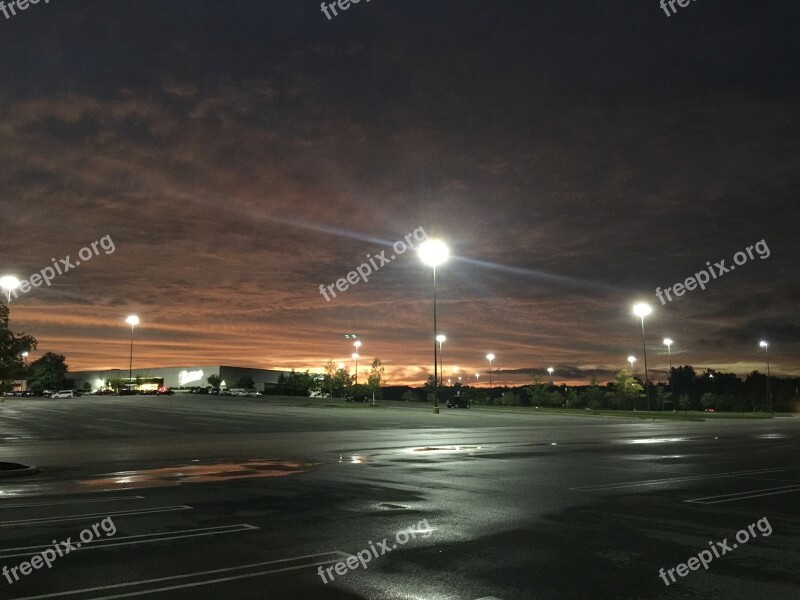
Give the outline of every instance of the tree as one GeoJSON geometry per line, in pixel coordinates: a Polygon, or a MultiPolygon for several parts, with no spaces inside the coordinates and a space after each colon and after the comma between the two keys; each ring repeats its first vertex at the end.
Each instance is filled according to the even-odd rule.
{"type": "Polygon", "coordinates": [[[581,394],[583,402],[589,409],[596,410],[601,408],[604,406],[604,402],[606,395],[605,393],[598,384],[596,376],[592,376],[589,386],[581,394]]]}
{"type": "Polygon", "coordinates": [[[716,395],[709,392],[707,392],[702,395],[700,400],[701,404],[701,408],[705,409],[714,408],[716,411],[718,399],[716,395]]]}
{"type": "Polygon", "coordinates": [[[255,383],[252,377],[248,376],[245,376],[240,378],[237,382],[235,387],[242,389],[250,390],[255,388],[255,383]]]}
{"type": "Polygon", "coordinates": [[[341,398],[344,394],[344,391],[351,386],[353,382],[353,378],[344,367],[340,368],[335,365],[331,359],[324,366],[324,374],[320,383],[320,387],[323,392],[327,390],[331,397],[337,395],[341,398]]]}
{"type": "Polygon", "coordinates": [[[531,404],[535,406],[544,406],[549,405],[551,401],[551,397],[548,389],[548,385],[543,383],[541,376],[537,374],[533,374],[532,377],[533,383],[525,388],[530,397],[531,404]]]}
{"type": "Polygon", "coordinates": [[[521,401],[519,397],[512,391],[508,390],[503,393],[500,399],[502,405],[507,406],[516,406],[520,405],[521,401]]]}
{"type": "Polygon", "coordinates": [[[32,388],[53,390],[64,389],[68,367],[65,361],[65,357],[51,352],[47,352],[41,357],[30,364],[29,371],[29,381],[32,388]]]}
{"type": "Polygon", "coordinates": [[[38,343],[34,337],[26,334],[15,334],[9,328],[9,308],[4,304],[0,302],[0,393],[5,392],[13,380],[23,375],[25,370],[22,352],[29,352],[35,349],[38,343]]]}
{"type": "Polygon", "coordinates": [[[376,395],[380,398],[381,387],[385,382],[385,369],[379,358],[375,358],[372,363],[370,373],[369,371],[367,387],[373,395],[373,399],[376,395]]]}
{"type": "Polygon", "coordinates": [[[656,388],[655,402],[656,406],[661,407],[661,410],[665,410],[668,406],[672,409],[672,395],[665,386],[659,385],[656,388]]]}
{"type": "Polygon", "coordinates": [[[619,409],[624,410],[630,410],[635,408],[636,402],[643,392],[643,388],[640,382],[628,374],[626,370],[622,369],[615,375],[612,396],[619,409]]]}
{"type": "Polygon", "coordinates": [[[125,381],[122,377],[116,376],[111,378],[107,382],[107,386],[112,389],[118,394],[120,389],[125,385],[125,381]]]}
{"type": "Polygon", "coordinates": [[[221,377],[219,375],[213,374],[207,378],[207,382],[214,388],[219,388],[222,381],[221,377]]]}
{"type": "Polygon", "coordinates": [[[407,391],[403,393],[401,399],[406,402],[415,402],[420,400],[418,394],[411,390],[407,390],[407,391]]]}
{"type": "Polygon", "coordinates": [[[313,375],[307,370],[303,373],[297,373],[293,368],[288,376],[281,374],[278,379],[278,383],[281,391],[284,395],[287,391],[292,396],[296,395],[308,397],[310,392],[317,385],[317,376],[313,375]]]}

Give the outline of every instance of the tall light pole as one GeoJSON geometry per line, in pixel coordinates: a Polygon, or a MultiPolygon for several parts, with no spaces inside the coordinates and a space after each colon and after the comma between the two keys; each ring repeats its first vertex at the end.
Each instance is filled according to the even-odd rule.
{"type": "Polygon", "coordinates": [[[635,377],[634,363],[637,359],[632,355],[627,358],[627,359],[631,366],[631,371],[632,377],[635,377]]]}
{"type": "Polygon", "coordinates": [[[132,363],[133,347],[134,331],[134,327],[140,323],[139,317],[135,315],[131,315],[127,317],[126,321],[131,327],[130,351],[129,372],[129,390],[132,380],[132,363]]]}
{"type": "Polygon", "coordinates": [[[549,374],[550,380],[551,385],[552,383],[552,377],[554,370],[554,368],[550,367],[547,370],[549,374]]]}
{"type": "MultiPolygon", "coordinates": [[[[673,411],[674,409],[674,397],[672,379],[672,374],[671,351],[671,345],[674,343],[672,339],[668,338],[664,338],[663,343],[667,346],[668,350],[669,360],[669,377],[668,382],[669,384],[670,394],[673,398],[673,411]]],[[[664,409],[662,398],[662,413],[664,409]]]]}
{"type": "Polygon", "coordinates": [[[650,411],[650,390],[648,374],[645,336],[644,321],[644,317],[652,313],[652,309],[647,303],[636,303],[633,308],[634,315],[641,317],[642,336],[645,372],[645,384],[647,400],[647,410],[650,411]]]}
{"type": "Polygon", "coordinates": [[[352,357],[355,362],[355,384],[357,387],[358,383],[358,363],[359,355],[357,352],[353,352],[355,353],[352,353],[352,357]]]}
{"type": "Polygon", "coordinates": [[[446,336],[443,334],[439,334],[436,336],[436,340],[439,344],[439,362],[440,366],[439,373],[440,380],[444,379],[443,378],[443,354],[442,345],[446,340],[446,336]]]}
{"type": "Polygon", "coordinates": [[[479,373],[475,373],[476,381],[476,386],[479,382],[480,373],[479,375],[479,373]]]}
{"type": "Polygon", "coordinates": [[[760,342],[760,346],[764,348],[767,366],[767,387],[768,405],[770,413],[772,413],[771,401],[770,380],[770,370],[768,352],[768,342],[763,340],[760,342]]]}
{"type": "Polygon", "coordinates": [[[486,357],[489,363],[489,386],[490,392],[491,394],[492,380],[492,362],[495,358],[495,355],[492,353],[488,353],[486,357]]]}
{"type": "Polygon", "coordinates": [[[437,361],[438,363],[437,348],[437,339],[438,334],[437,325],[436,302],[436,267],[446,262],[449,257],[449,249],[443,241],[434,239],[423,242],[419,247],[418,253],[422,262],[428,266],[432,267],[433,273],[433,309],[434,367],[434,403],[433,412],[439,414],[438,397],[438,386],[437,382],[438,376],[437,361]]]}

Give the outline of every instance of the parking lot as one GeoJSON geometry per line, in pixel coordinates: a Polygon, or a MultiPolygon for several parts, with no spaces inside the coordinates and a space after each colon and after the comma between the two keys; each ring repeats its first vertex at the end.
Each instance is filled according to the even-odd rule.
{"type": "Polygon", "coordinates": [[[466,599],[581,598],[792,597],[796,587],[798,521],[795,506],[800,489],[797,419],[660,422],[505,413],[480,408],[431,414],[429,405],[332,406],[322,401],[171,396],[78,398],[66,400],[8,399],[3,406],[3,459],[36,464],[43,472],[33,477],[0,479],[0,564],[12,568],[59,540],[76,539],[83,528],[110,517],[116,530],[15,581],[0,580],[6,597],[99,599],[144,596],[171,598],[429,598],[466,599]],[[773,532],[754,539],[666,586],[658,570],[671,568],[766,516],[773,532]],[[324,584],[318,573],[382,540],[390,550],[324,584]],[[425,519],[432,532],[392,549],[396,533],[425,519]]]}

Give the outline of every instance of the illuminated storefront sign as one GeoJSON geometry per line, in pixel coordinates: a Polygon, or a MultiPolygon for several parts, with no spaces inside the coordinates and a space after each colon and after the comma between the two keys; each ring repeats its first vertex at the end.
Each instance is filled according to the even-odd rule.
{"type": "Polygon", "coordinates": [[[179,385],[183,386],[188,383],[199,381],[203,378],[203,370],[188,371],[184,370],[179,373],[179,385]]]}

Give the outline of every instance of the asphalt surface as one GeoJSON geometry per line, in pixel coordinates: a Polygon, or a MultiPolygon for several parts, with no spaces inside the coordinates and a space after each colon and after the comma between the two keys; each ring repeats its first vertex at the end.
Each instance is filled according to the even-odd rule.
{"type": "Polygon", "coordinates": [[[137,597],[247,599],[379,599],[748,598],[792,598],[800,596],[797,501],[800,497],[800,418],[761,420],[654,421],[496,412],[489,409],[447,410],[435,416],[426,405],[335,406],[322,401],[175,396],[163,398],[8,399],[0,407],[0,460],[38,465],[42,473],[24,478],[0,478],[0,564],[1,597],[89,599],[137,597]],[[25,575],[20,564],[56,543],[63,554],[25,575]],[[712,560],[694,570],[675,568],[705,550],[712,560]],[[365,562],[352,569],[334,564],[359,553],[365,562]],[[748,540],[739,544],[735,536],[742,529],[748,540]],[[94,539],[77,548],[81,534],[94,539]],[[669,587],[658,574],[663,567],[669,587]]]}

